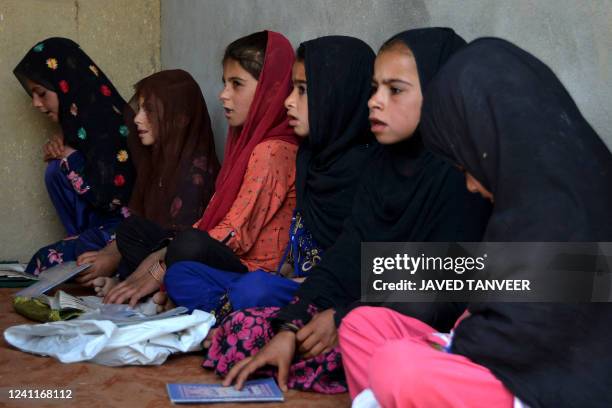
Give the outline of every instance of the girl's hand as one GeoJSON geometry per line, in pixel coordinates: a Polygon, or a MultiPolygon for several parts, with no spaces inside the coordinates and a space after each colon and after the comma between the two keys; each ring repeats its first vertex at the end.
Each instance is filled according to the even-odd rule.
{"type": "Polygon", "coordinates": [[[63,151],[63,153],[62,158],[66,158],[72,154],[73,153],[77,150],[67,145],[65,145],[63,151]]]}
{"type": "MultiPolygon", "coordinates": [[[[55,134],[43,145],[44,161],[59,159],[66,157],[64,152],[65,148],[63,141],[63,134],[55,134]]],[[[71,149],[74,151],[74,149],[70,148],[71,149]]]]}
{"type": "Polygon", "coordinates": [[[295,337],[297,336],[291,331],[281,331],[271,339],[272,340],[256,354],[237,363],[230,371],[223,382],[223,386],[229,386],[236,380],[235,388],[238,390],[242,389],[244,383],[252,373],[264,366],[269,365],[278,367],[278,381],[280,389],[284,392],[288,390],[287,385],[289,368],[295,354],[296,344],[295,337]]]}
{"type": "Polygon", "coordinates": [[[121,255],[117,248],[116,241],[113,241],[100,251],[91,251],[81,254],[77,259],[77,265],[88,263],[93,264],[77,276],[76,281],[84,286],[93,286],[93,281],[99,277],[111,277],[118,267],[121,260],[121,255]]]}
{"type": "Polygon", "coordinates": [[[113,288],[105,297],[103,301],[105,303],[121,304],[129,301],[130,307],[135,307],[140,299],[159,290],[165,271],[161,267],[156,271],[159,281],[148,271],[157,263],[164,260],[166,248],[160,250],[149,255],[127,279],[113,288]]]}
{"type": "Polygon", "coordinates": [[[335,309],[328,309],[315,315],[310,322],[297,332],[296,339],[299,345],[299,352],[306,358],[316,357],[318,355],[332,350],[338,343],[338,337],[337,330],[334,319],[335,309]]]}

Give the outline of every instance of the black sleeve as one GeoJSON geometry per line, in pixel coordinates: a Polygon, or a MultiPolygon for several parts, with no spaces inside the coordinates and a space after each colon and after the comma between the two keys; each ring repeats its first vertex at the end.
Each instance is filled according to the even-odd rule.
{"type": "MultiPolygon", "coordinates": [[[[339,310],[351,303],[359,300],[361,295],[360,262],[360,256],[362,236],[356,225],[357,216],[354,209],[351,215],[344,221],[343,229],[333,245],[327,249],[320,263],[313,269],[308,277],[299,287],[292,303],[281,309],[276,319],[276,323],[293,322],[297,321],[305,324],[309,322],[315,310],[322,311],[331,308],[339,310]]],[[[359,197],[365,191],[361,182],[355,197],[359,197]]],[[[354,206],[359,206],[360,202],[356,201],[354,206]]]]}
{"type": "MultiPolygon", "coordinates": [[[[299,288],[293,303],[282,309],[277,317],[277,322],[286,322],[299,321],[305,324],[310,320],[313,310],[325,310],[331,308],[336,310],[335,319],[337,324],[354,308],[360,305],[361,291],[361,241],[375,240],[361,227],[360,219],[367,215],[367,211],[359,207],[361,203],[356,199],[352,215],[345,220],[343,230],[334,244],[326,252],[321,262],[299,288]]],[[[436,215],[426,222],[432,227],[422,241],[439,242],[477,242],[481,241],[490,213],[491,205],[479,196],[468,192],[462,174],[454,169],[449,176],[448,185],[453,187],[444,189],[443,196],[437,200],[439,207],[431,213],[436,215]]],[[[431,303],[393,303],[390,307],[407,315],[415,317],[441,330],[454,322],[466,305],[441,302],[431,303]]],[[[361,198],[367,191],[363,182],[356,196],[361,198]]]]}

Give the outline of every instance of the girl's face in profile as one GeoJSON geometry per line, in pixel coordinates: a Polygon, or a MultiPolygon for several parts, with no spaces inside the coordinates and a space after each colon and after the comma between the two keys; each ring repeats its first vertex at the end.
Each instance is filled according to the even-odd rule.
{"type": "Polygon", "coordinates": [[[423,101],[416,61],[410,50],[404,45],[398,44],[379,53],[375,61],[374,72],[372,83],[372,95],[368,102],[371,130],[376,137],[379,143],[387,145],[398,143],[411,137],[419,124],[422,102],[423,101]]]}
{"type": "Polygon", "coordinates": [[[291,93],[287,98],[284,103],[289,119],[290,119],[289,124],[294,129],[294,133],[300,137],[307,137],[309,133],[308,106],[307,86],[304,62],[302,61],[296,61],[294,64],[292,73],[293,89],[291,93]]]}
{"type": "Polygon", "coordinates": [[[41,85],[28,79],[26,81],[26,85],[29,90],[32,97],[32,105],[48,117],[54,122],[59,122],[59,101],[57,93],[48,89],[41,85]]]}
{"type": "Polygon", "coordinates": [[[139,96],[138,101],[138,111],[134,119],[134,123],[137,127],[138,133],[141,143],[145,146],[150,146],[154,144],[157,139],[157,127],[153,124],[154,115],[152,106],[143,96],[139,96]]]}
{"type": "Polygon", "coordinates": [[[250,107],[254,97],[258,81],[235,60],[230,58],[225,61],[223,65],[223,90],[219,93],[219,98],[222,103],[229,126],[234,127],[238,127],[243,125],[248,115],[250,107]]]}

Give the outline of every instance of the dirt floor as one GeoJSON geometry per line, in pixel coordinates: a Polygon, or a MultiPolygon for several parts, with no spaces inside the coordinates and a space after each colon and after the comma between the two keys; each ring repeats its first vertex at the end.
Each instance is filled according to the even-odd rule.
{"type": "MultiPolygon", "coordinates": [[[[124,367],[116,368],[87,363],[63,364],[52,358],[37,356],[19,351],[8,345],[2,336],[0,347],[0,407],[83,407],[87,408],[106,407],[144,407],[151,408],[172,406],[166,392],[166,383],[219,383],[220,379],[212,372],[200,367],[202,353],[196,353],[173,356],[161,366],[133,367],[124,367]],[[23,400],[9,399],[10,389],[39,389],[72,390],[72,399],[55,400],[37,399],[23,400]]],[[[329,396],[313,393],[291,391],[285,394],[285,403],[245,404],[206,404],[210,407],[229,407],[246,406],[250,408],[265,407],[346,407],[350,405],[348,394],[329,396]]],[[[0,328],[4,331],[7,327],[31,322],[12,311],[11,295],[19,289],[0,288],[0,328]]],[[[68,287],[63,287],[68,293],[75,293],[68,287]]]]}

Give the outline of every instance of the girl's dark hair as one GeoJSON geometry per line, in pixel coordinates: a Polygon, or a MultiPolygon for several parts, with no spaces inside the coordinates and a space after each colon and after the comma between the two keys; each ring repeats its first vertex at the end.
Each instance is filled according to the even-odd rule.
{"type": "Polygon", "coordinates": [[[228,59],[232,59],[238,62],[242,68],[249,72],[258,81],[263,68],[268,35],[266,31],[261,31],[238,39],[229,44],[225,51],[222,62],[225,63],[228,59]]]}
{"type": "Polygon", "coordinates": [[[303,63],[305,60],[305,46],[302,44],[300,44],[300,45],[296,51],[296,60],[303,63]]]}
{"type": "Polygon", "coordinates": [[[391,49],[396,47],[403,48],[411,55],[412,55],[412,51],[410,48],[401,38],[397,37],[392,37],[384,43],[381,46],[379,50],[379,54],[385,51],[387,51],[391,49]]]}

